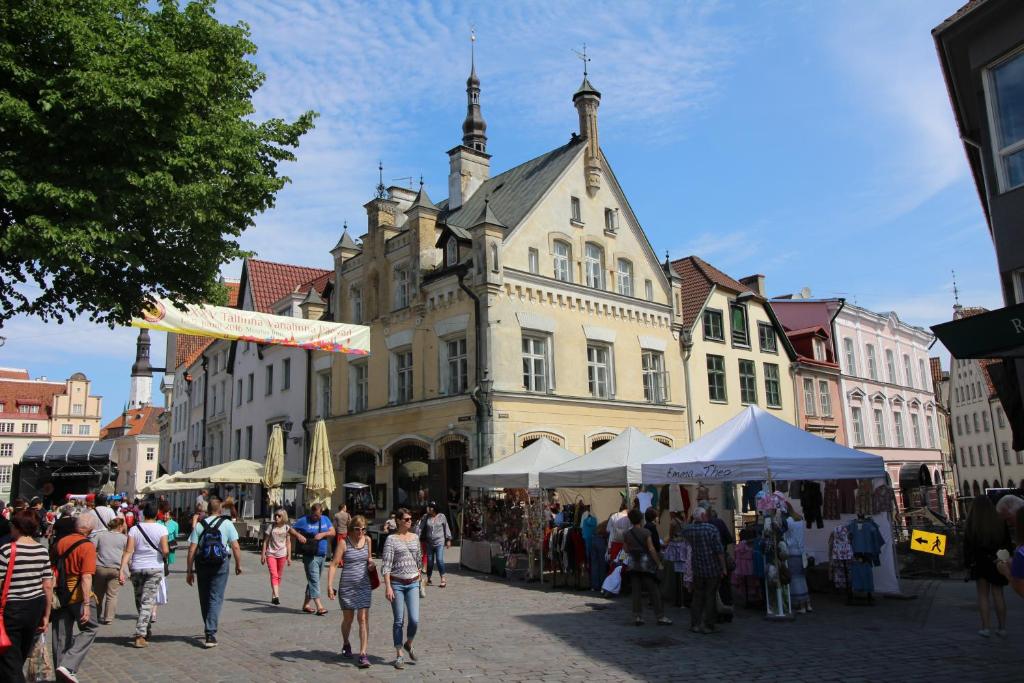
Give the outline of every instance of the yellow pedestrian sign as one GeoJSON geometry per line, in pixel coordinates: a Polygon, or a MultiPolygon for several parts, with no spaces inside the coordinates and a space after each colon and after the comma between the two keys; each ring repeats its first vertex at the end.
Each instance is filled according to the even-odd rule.
{"type": "Polygon", "coordinates": [[[919,530],[913,530],[911,538],[911,549],[916,551],[935,555],[944,556],[946,551],[946,547],[947,537],[943,534],[919,530]]]}

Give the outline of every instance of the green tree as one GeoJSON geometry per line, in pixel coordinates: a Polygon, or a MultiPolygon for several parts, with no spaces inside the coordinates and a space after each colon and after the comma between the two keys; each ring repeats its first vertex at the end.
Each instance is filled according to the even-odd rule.
{"type": "Polygon", "coordinates": [[[316,113],[306,112],[290,123],[280,119],[254,121],[252,96],[266,78],[250,59],[256,50],[246,24],[227,26],[214,19],[214,0],[194,1],[182,7],[173,0],[23,0],[0,3],[0,325],[18,313],[61,321],[81,315],[109,324],[126,324],[155,295],[186,304],[223,298],[217,283],[221,266],[244,255],[236,241],[257,214],[273,206],[275,195],[289,179],[278,170],[280,162],[292,161],[301,136],[312,128],[316,113]]]}

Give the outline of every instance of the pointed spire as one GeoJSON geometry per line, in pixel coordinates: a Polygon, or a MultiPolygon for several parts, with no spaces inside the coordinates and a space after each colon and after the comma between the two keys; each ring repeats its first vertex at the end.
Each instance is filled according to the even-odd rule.
{"type": "Polygon", "coordinates": [[[412,206],[414,208],[418,207],[423,208],[427,208],[432,210],[436,210],[435,206],[428,196],[424,186],[422,175],[420,178],[420,188],[418,193],[412,206]]]}
{"type": "Polygon", "coordinates": [[[378,199],[387,199],[387,190],[383,182],[383,169],[382,160],[379,160],[378,168],[379,174],[379,180],[378,184],[376,188],[376,193],[375,197],[378,199]]]}
{"type": "Polygon", "coordinates": [[[497,227],[504,228],[506,227],[495,215],[490,206],[489,197],[484,199],[484,206],[477,220],[474,225],[488,224],[497,227]]]}
{"type": "Polygon", "coordinates": [[[486,152],[486,124],[483,118],[480,103],[480,81],[475,70],[475,44],[476,38],[474,29],[471,33],[471,72],[467,81],[467,114],[462,127],[463,133],[463,145],[479,152],[486,152]]]}

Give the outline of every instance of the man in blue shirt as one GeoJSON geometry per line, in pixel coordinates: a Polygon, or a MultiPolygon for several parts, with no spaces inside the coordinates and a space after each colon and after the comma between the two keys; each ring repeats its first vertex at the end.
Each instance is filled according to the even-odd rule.
{"type": "Polygon", "coordinates": [[[328,613],[320,599],[320,579],[329,545],[328,539],[335,535],[331,520],[322,514],[323,507],[319,504],[313,504],[308,514],[298,519],[289,531],[298,543],[305,570],[307,582],[303,611],[323,615],[328,613]]]}
{"type": "MultiPolygon", "coordinates": [[[[233,555],[235,563],[235,575],[243,573],[240,564],[241,557],[238,532],[230,519],[221,516],[221,499],[211,495],[208,502],[208,516],[192,530],[189,540],[186,583],[191,586],[198,577],[198,591],[205,632],[205,647],[210,648],[217,646],[216,636],[220,611],[222,607],[228,579],[229,564],[228,555],[233,555]],[[203,542],[203,536],[212,533],[219,533],[223,547],[223,553],[216,552],[203,542]],[[217,560],[218,555],[223,559],[217,560]]],[[[209,537],[211,542],[216,537],[209,537]]]]}

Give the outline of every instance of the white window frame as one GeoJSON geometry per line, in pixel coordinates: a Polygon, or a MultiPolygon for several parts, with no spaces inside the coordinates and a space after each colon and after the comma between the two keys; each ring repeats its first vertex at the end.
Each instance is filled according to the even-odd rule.
{"type": "Polygon", "coordinates": [[[549,393],[553,388],[551,363],[553,338],[549,335],[530,333],[523,333],[521,340],[521,356],[523,364],[523,390],[532,393],[549,393]]]}
{"type": "Polygon", "coordinates": [[[911,358],[909,354],[903,354],[903,358],[906,386],[913,388],[915,385],[913,374],[913,367],[911,358]]]}
{"type": "Polygon", "coordinates": [[[866,354],[869,378],[876,381],[879,379],[878,370],[877,358],[874,344],[866,344],[866,354]]]}
{"type": "Polygon", "coordinates": [[[468,388],[468,342],[466,336],[458,336],[439,340],[442,352],[441,379],[441,394],[456,395],[464,393],[468,388]]]}
{"type": "Polygon", "coordinates": [[[899,409],[895,409],[893,412],[894,428],[896,439],[896,446],[902,448],[906,446],[903,421],[903,412],[899,409]]]}
{"type": "Polygon", "coordinates": [[[362,412],[368,409],[368,360],[349,363],[349,387],[350,391],[349,402],[349,412],[362,412]]]}
{"type": "Polygon", "coordinates": [[[739,359],[738,362],[740,385],[740,400],[743,405],[748,405],[757,404],[757,385],[756,364],[754,361],[746,359],[739,359]],[[751,370],[751,373],[745,374],[743,369],[746,363],[751,370]],[[750,400],[749,394],[754,397],[750,400]]]}
{"type": "Polygon", "coordinates": [[[633,266],[632,262],[625,258],[619,258],[617,261],[617,290],[620,295],[633,297],[633,266]]]}
{"type": "Polygon", "coordinates": [[[812,337],[812,355],[815,360],[822,361],[827,361],[827,355],[824,340],[817,337],[812,337]]]}
{"type": "MultiPolygon", "coordinates": [[[[4,464],[0,466],[0,485],[10,485],[12,480],[13,466],[12,464],[4,464]]],[[[13,444],[0,444],[0,446],[9,445],[13,448],[13,444]]]]}
{"type": "Polygon", "coordinates": [[[405,347],[391,352],[390,365],[391,387],[391,403],[396,404],[410,403],[413,399],[414,391],[413,375],[414,360],[411,348],[405,347]]]}
{"type": "Polygon", "coordinates": [[[144,483],[148,484],[153,482],[153,471],[151,470],[147,470],[144,475],[144,483]]]}
{"type": "Polygon", "coordinates": [[[653,301],[654,296],[653,293],[653,282],[649,279],[645,279],[645,297],[647,301],[653,301]]]}
{"type": "Polygon", "coordinates": [[[922,446],[920,419],[918,414],[915,412],[911,414],[911,423],[914,448],[921,448],[922,446]]]}
{"type": "Polygon", "coordinates": [[[594,242],[587,242],[584,247],[585,278],[587,286],[596,289],[605,290],[605,276],[604,272],[605,264],[605,253],[604,249],[601,245],[594,242]]]}
{"type": "Polygon", "coordinates": [[[819,400],[821,408],[821,417],[832,417],[832,405],[830,387],[829,383],[824,380],[819,380],[818,384],[819,400]]]}
{"type": "Polygon", "coordinates": [[[570,219],[572,222],[582,224],[581,203],[579,198],[575,196],[570,196],[570,219]]]}
{"type": "Polygon", "coordinates": [[[851,408],[851,421],[853,428],[853,438],[855,446],[861,446],[866,445],[863,420],[862,409],[859,407],[855,406],[851,408]]]}
{"type": "Polygon", "coordinates": [[[14,443],[12,442],[4,442],[0,444],[0,457],[13,457],[14,443]]]}
{"type": "Polygon", "coordinates": [[[805,407],[805,414],[808,416],[816,416],[817,413],[814,380],[810,378],[804,378],[802,382],[803,386],[803,390],[805,407]]]}
{"type": "Polygon", "coordinates": [[[573,283],[572,264],[572,248],[571,244],[563,240],[554,240],[553,264],[554,276],[556,280],[573,283]]]}
{"type": "Polygon", "coordinates": [[[411,289],[410,284],[410,272],[407,266],[395,266],[394,273],[395,292],[394,299],[394,310],[399,310],[409,306],[411,289]]]}
{"type": "Polygon", "coordinates": [[[528,269],[531,274],[539,274],[539,253],[538,249],[532,247],[528,249],[528,269]]]}
{"type": "Polygon", "coordinates": [[[884,423],[884,414],[881,408],[873,408],[873,414],[876,445],[880,447],[885,447],[887,444],[887,440],[886,427],[884,423]]]}
{"type": "Polygon", "coordinates": [[[643,384],[645,400],[651,403],[664,403],[668,401],[668,376],[665,370],[664,352],[642,349],[642,364],[643,384]]]}
{"type": "Polygon", "coordinates": [[[983,86],[993,154],[996,167],[999,193],[1005,193],[1024,185],[1024,181],[1016,185],[1010,185],[1006,165],[1006,159],[1024,149],[1024,137],[1016,142],[1006,146],[1002,145],[996,112],[998,108],[994,79],[994,71],[1006,64],[1018,58],[1024,59],[1024,45],[992,63],[983,70],[983,86]]]}
{"type": "Polygon", "coordinates": [[[850,375],[855,376],[857,375],[857,369],[855,349],[854,340],[850,337],[844,337],[843,342],[847,366],[847,371],[850,375]]]}
{"type": "Polygon", "coordinates": [[[69,424],[62,424],[60,434],[63,436],[70,436],[74,433],[73,429],[73,425],[69,424]]]}
{"type": "Polygon", "coordinates": [[[350,297],[351,323],[358,324],[363,322],[363,304],[361,288],[354,286],[349,289],[350,297]]]}
{"type": "Polygon", "coordinates": [[[615,399],[613,359],[613,348],[610,344],[594,343],[587,343],[586,361],[587,367],[588,391],[593,398],[615,399]]]}

